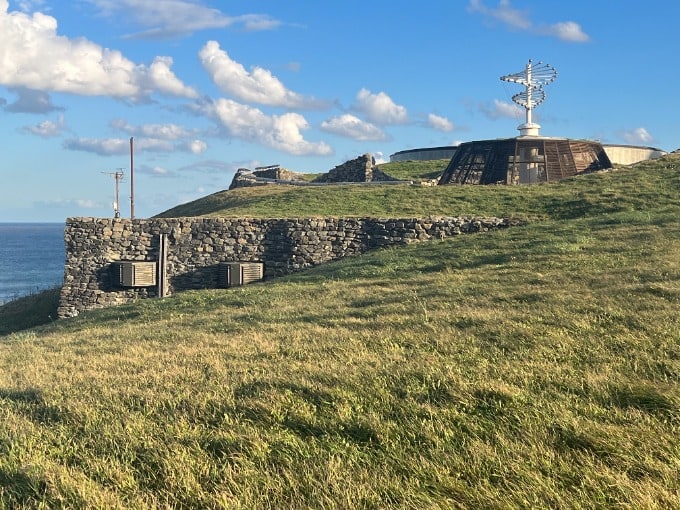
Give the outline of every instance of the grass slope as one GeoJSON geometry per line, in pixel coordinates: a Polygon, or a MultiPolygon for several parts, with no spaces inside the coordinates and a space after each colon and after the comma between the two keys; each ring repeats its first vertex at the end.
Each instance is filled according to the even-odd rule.
{"type": "MultiPolygon", "coordinates": [[[[161,213],[158,217],[199,216],[258,217],[306,217],[313,216],[388,217],[481,215],[533,219],[562,219],[639,209],[654,205],[660,206],[677,198],[677,172],[672,167],[677,155],[660,162],[648,163],[607,173],[585,175],[552,184],[529,186],[436,186],[388,185],[315,187],[269,186],[245,188],[219,192],[161,213]]],[[[413,174],[422,171],[423,162],[409,162],[413,167],[413,174]]]]}
{"type": "Polygon", "coordinates": [[[382,250],[269,282],[239,289],[199,291],[102,310],[3,337],[0,346],[0,505],[10,508],[489,508],[680,508],[680,319],[677,312],[680,304],[680,175],[670,158],[638,174],[624,170],[575,181],[576,190],[562,184],[524,188],[510,208],[546,220],[520,228],[382,250]],[[540,209],[537,194],[554,205],[540,209]],[[601,195],[579,187],[585,181],[601,195]],[[629,197],[635,180],[640,193],[629,197]]]}

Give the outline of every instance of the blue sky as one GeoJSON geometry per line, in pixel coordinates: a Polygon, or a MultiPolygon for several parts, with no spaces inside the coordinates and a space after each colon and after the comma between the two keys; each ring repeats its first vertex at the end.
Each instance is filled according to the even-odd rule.
{"type": "Polygon", "coordinates": [[[329,2],[261,0],[0,0],[0,125],[3,132],[0,197],[0,221],[60,221],[73,216],[112,216],[115,191],[113,172],[125,172],[120,188],[120,215],[130,216],[129,139],[134,138],[135,216],[149,217],[173,206],[227,188],[236,169],[278,164],[298,172],[322,172],[368,151],[380,161],[403,149],[456,144],[462,141],[515,136],[524,114],[510,99],[522,88],[499,77],[522,70],[530,58],[557,67],[558,79],[544,88],[547,98],[533,113],[543,135],[598,139],[604,143],[644,145],[671,151],[680,148],[678,38],[679,1],[653,0],[642,2],[503,0],[424,0],[420,1],[344,0],[329,2]]]}

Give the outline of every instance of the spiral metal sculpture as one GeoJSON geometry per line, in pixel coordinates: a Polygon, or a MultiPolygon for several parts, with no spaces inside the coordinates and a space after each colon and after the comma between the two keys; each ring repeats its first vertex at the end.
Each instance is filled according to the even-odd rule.
{"type": "Polygon", "coordinates": [[[557,70],[552,66],[539,61],[537,64],[533,64],[531,58],[523,71],[503,76],[499,79],[503,81],[517,83],[524,86],[525,90],[512,96],[512,101],[526,109],[526,122],[518,128],[523,135],[537,135],[540,126],[532,122],[532,110],[544,101],[546,97],[543,86],[553,82],[557,76],[557,70]]]}

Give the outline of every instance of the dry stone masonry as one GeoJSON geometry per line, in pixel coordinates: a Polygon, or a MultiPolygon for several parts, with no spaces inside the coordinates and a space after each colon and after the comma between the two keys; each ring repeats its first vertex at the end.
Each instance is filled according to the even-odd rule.
{"type": "Polygon", "coordinates": [[[265,280],[349,256],[361,254],[372,249],[508,227],[518,222],[499,218],[455,217],[383,219],[365,218],[232,219],[231,218],[192,218],[140,219],[71,218],[67,220],[65,232],[66,256],[65,273],[58,313],[60,318],[76,316],[83,311],[157,296],[156,286],[123,288],[115,281],[113,269],[119,261],[154,262],[158,260],[161,235],[166,239],[166,277],[167,293],[193,289],[218,288],[218,267],[223,262],[263,262],[265,280]]]}
{"type": "Polygon", "coordinates": [[[375,160],[369,152],[353,160],[348,161],[332,169],[327,173],[320,176],[313,181],[316,182],[324,182],[328,183],[347,182],[362,182],[393,181],[394,179],[380,170],[375,164],[375,160]]]}
{"type": "Polygon", "coordinates": [[[274,184],[313,185],[323,185],[345,183],[396,182],[394,178],[381,171],[375,163],[375,159],[368,153],[337,166],[326,173],[319,176],[310,182],[304,180],[303,175],[283,168],[278,165],[257,168],[253,171],[241,167],[236,173],[230,185],[229,190],[241,187],[258,186],[274,184]]]}

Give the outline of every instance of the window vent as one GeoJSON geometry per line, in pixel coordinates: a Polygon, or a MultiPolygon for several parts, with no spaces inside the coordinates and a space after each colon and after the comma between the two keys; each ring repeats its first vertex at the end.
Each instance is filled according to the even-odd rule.
{"type": "Polygon", "coordinates": [[[263,273],[264,271],[263,264],[258,262],[230,262],[228,263],[220,263],[218,270],[218,286],[222,288],[227,287],[246,285],[250,283],[263,280],[263,273]]]}
{"type": "Polygon", "coordinates": [[[112,264],[113,280],[116,285],[123,287],[146,287],[156,285],[156,262],[121,261],[112,264]]]}

